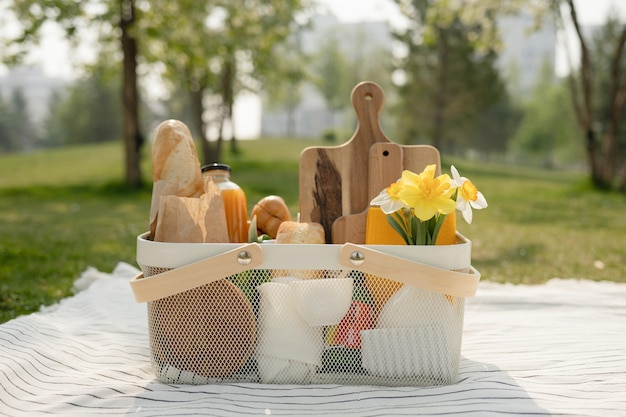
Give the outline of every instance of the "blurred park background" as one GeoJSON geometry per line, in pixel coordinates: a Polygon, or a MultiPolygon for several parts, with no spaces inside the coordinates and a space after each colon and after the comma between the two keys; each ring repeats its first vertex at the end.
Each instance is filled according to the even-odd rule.
{"type": "Polygon", "coordinates": [[[474,242],[473,257],[484,278],[502,282],[539,284],[554,277],[626,281],[626,6],[621,0],[476,0],[454,1],[398,0],[243,0],[177,1],[110,0],[68,1],[0,0],[0,323],[71,295],[73,281],[90,265],[109,272],[119,260],[134,264],[135,236],[147,228],[151,186],[150,141],[153,127],[166,118],[182,119],[194,133],[201,162],[225,161],[234,167],[233,179],[247,192],[250,209],[263,195],[281,194],[295,215],[298,209],[298,156],[306,146],[339,145],[350,138],[356,126],[349,92],[360,80],[376,81],[386,92],[381,124],[388,137],[401,144],[432,144],[441,150],[444,165],[454,164],[483,191],[491,207],[476,214],[474,224],[458,226],[474,242]]]}

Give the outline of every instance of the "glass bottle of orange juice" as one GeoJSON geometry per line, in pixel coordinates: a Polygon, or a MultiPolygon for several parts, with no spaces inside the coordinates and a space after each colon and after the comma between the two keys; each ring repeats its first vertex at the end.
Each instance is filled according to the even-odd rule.
{"type": "Polygon", "coordinates": [[[221,191],[224,203],[226,215],[229,239],[231,243],[244,243],[248,241],[247,206],[246,197],[244,192],[237,184],[230,180],[232,170],[230,166],[225,164],[213,163],[202,167],[203,176],[210,176],[221,191]]]}

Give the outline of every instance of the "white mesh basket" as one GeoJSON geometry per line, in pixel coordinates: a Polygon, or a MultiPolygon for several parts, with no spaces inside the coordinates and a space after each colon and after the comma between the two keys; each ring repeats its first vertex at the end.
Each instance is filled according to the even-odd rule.
{"type": "Polygon", "coordinates": [[[144,233],[137,238],[137,261],[144,272],[130,281],[137,302],[147,302],[151,363],[158,380],[169,383],[201,384],[239,381],[290,384],[309,384],[430,385],[452,384],[456,381],[460,356],[465,298],[474,295],[481,275],[471,265],[471,242],[459,235],[459,244],[443,246],[369,246],[353,245],[203,244],[150,242],[144,233]]]}

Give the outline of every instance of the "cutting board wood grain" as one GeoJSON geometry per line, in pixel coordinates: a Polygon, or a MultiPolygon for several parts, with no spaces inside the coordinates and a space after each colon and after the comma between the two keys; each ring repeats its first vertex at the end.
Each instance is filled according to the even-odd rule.
{"type": "MultiPolygon", "coordinates": [[[[370,201],[384,189],[394,182],[401,176],[403,161],[403,151],[401,146],[391,142],[389,143],[376,143],[371,146],[369,150],[368,175],[368,201],[370,201]]],[[[358,243],[365,243],[366,233],[366,224],[368,208],[359,213],[346,215],[340,217],[335,220],[332,227],[332,235],[333,243],[343,243],[347,242],[358,243]]]]}
{"type": "MultiPolygon", "coordinates": [[[[390,168],[384,160],[371,159],[378,151],[369,152],[374,144],[394,144],[384,135],[380,123],[380,118],[384,104],[384,93],[378,85],[372,82],[362,82],[352,90],[351,101],[356,113],[358,125],[351,139],[344,144],[332,147],[309,147],[303,150],[300,156],[299,181],[300,201],[300,222],[319,222],[324,227],[327,243],[343,243],[349,240],[353,243],[364,243],[365,235],[365,216],[349,220],[348,224],[338,225],[334,227],[338,234],[333,238],[333,225],[340,217],[365,213],[372,198],[392,182],[396,180],[397,168],[390,168]]],[[[435,148],[427,145],[401,146],[401,169],[408,169],[420,173],[427,164],[440,165],[439,151],[435,148]]]]}
{"type": "Polygon", "coordinates": [[[369,203],[367,189],[369,149],[372,144],[379,142],[390,142],[383,133],[379,121],[384,102],[384,94],[376,83],[365,82],[357,85],[351,93],[351,100],[357,116],[358,125],[351,139],[344,144],[332,147],[310,147],[303,150],[300,157],[299,185],[300,195],[300,222],[318,222],[324,227],[327,243],[332,243],[332,224],[340,216],[363,211],[369,203]]]}

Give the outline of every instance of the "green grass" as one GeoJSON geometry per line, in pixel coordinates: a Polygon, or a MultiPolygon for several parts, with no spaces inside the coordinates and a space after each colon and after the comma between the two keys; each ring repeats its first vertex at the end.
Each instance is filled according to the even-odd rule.
{"type": "Polygon", "coordinates": [[[567,278],[582,278],[626,282],[626,258],[626,195],[593,191],[587,185],[586,177],[582,174],[577,174],[500,166],[470,164],[459,162],[458,167],[463,169],[479,188],[487,197],[490,207],[483,212],[475,211],[473,225],[467,225],[460,219],[459,229],[473,241],[473,262],[481,271],[487,279],[503,282],[538,284],[554,277],[567,278]]]}
{"type": "MultiPolygon", "coordinates": [[[[72,283],[89,265],[109,273],[119,261],[135,264],[135,237],[148,228],[151,188],[149,148],[142,169],[147,185],[141,191],[131,191],[122,186],[123,157],[121,144],[110,143],[101,145],[90,145],[16,155],[0,155],[0,322],[38,310],[41,305],[48,305],[72,294],[72,283]]],[[[276,140],[241,142],[242,153],[224,160],[233,166],[233,177],[247,192],[249,209],[264,195],[275,194],[283,196],[295,215],[298,204],[298,155],[304,147],[320,143],[289,140],[276,140]]]]}
{"type": "MultiPolygon", "coordinates": [[[[123,161],[121,144],[83,146],[26,154],[0,156],[0,322],[31,312],[71,295],[73,281],[90,265],[109,273],[119,260],[135,264],[135,237],[147,229],[151,189],[150,185],[139,191],[130,191],[121,185],[123,161]]],[[[470,177],[490,202],[487,210],[475,212],[472,226],[459,221],[459,229],[473,241],[473,265],[483,273],[483,279],[505,282],[537,284],[554,277],[606,280],[625,282],[626,244],[626,196],[593,191],[587,188],[584,174],[563,173],[455,160],[443,163],[454,163],[463,175],[470,177]]],[[[298,209],[298,157],[304,146],[318,146],[319,142],[288,140],[240,141],[241,153],[235,156],[226,154],[224,161],[233,167],[233,179],[247,192],[249,209],[263,196],[276,193],[285,199],[294,215],[298,209]]],[[[147,182],[151,178],[148,155],[142,168],[147,182]]]]}

